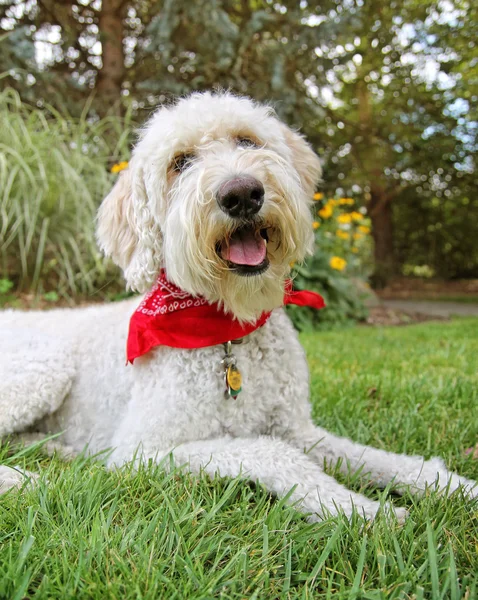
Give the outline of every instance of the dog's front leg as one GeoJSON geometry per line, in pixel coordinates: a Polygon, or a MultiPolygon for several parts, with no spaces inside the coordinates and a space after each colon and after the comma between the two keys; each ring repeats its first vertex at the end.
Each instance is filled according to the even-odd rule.
{"type": "Polygon", "coordinates": [[[59,408],[70,390],[76,373],[75,360],[71,350],[64,341],[37,331],[28,329],[13,329],[1,327],[0,332],[0,438],[13,433],[22,432],[59,408]]]}
{"type": "MultiPolygon", "coordinates": [[[[368,519],[374,518],[380,508],[380,503],[347,489],[326,473],[300,450],[280,440],[265,436],[251,439],[227,437],[216,439],[185,443],[175,448],[172,453],[176,465],[187,465],[191,472],[198,474],[203,471],[212,476],[216,475],[234,477],[241,476],[248,480],[257,481],[262,484],[271,492],[280,497],[284,496],[296,485],[288,500],[292,504],[296,504],[301,512],[311,513],[310,520],[314,521],[341,512],[351,517],[354,509],[361,515],[368,519]]],[[[394,510],[390,505],[385,505],[385,512],[394,513],[400,522],[406,517],[406,510],[398,508],[394,510]]]]}
{"type": "Polygon", "coordinates": [[[304,424],[287,436],[291,444],[303,450],[315,462],[322,465],[324,461],[333,464],[340,463],[340,470],[346,474],[350,471],[355,472],[359,471],[377,485],[384,488],[391,483],[399,493],[407,489],[420,496],[428,488],[437,486],[439,490],[448,490],[452,492],[461,487],[472,498],[478,497],[478,483],[448,470],[442,459],[435,457],[427,461],[422,456],[411,456],[393,453],[363,445],[342,437],[336,436],[321,428],[310,424],[304,424]]]}
{"type": "Polygon", "coordinates": [[[22,469],[19,467],[12,468],[4,465],[0,465],[0,495],[11,489],[20,489],[24,486],[32,486],[37,482],[39,475],[22,469]]]}

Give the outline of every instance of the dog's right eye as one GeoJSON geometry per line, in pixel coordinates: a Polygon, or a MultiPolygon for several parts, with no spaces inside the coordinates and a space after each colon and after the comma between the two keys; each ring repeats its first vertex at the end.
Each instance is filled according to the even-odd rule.
{"type": "Polygon", "coordinates": [[[250,138],[245,136],[239,136],[235,138],[235,140],[237,145],[242,148],[258,148],[259,144],[257,142],[250,138]]]}
{"type": "Polygon", "coordinates": [[[172,170],[178,172],[182,172],[190,166],[195,156],[193,153],[183,153],[178,155],[173,159],[172,164],[172,170]]]}

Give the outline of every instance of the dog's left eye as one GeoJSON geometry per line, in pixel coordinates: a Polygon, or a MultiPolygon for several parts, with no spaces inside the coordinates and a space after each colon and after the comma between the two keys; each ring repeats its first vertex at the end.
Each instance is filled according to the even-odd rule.
{"type": "Polygon", "coordinates": [[[236,142],[239,147],[248,148],[258,148],[259,146],[257,142],[256,142],[252,139],[248,137],[242,136],[240,136],[236,138],[236,142]]]}
{"type": "Polygon", "coordinates": [[[172,170],[179,172],[183,171],[191,165],[193,160],[196,156],[192,153],[183,153],[178,155],[173,159],[172,166],[172,170]]]}

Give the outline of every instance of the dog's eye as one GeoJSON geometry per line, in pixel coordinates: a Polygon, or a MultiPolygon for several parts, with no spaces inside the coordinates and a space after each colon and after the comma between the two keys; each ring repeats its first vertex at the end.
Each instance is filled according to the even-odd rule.
{"type": "Polygon", "coordinates": [[[246,148],[258,148],[259,146],[257,142],[256,142],[252,139],[248,137],[242,136],[240,136],[236,138],[236,142],[239,147],[246,148]]]}
{"type": "Polygon", "coordinates": [[[173,159],[172,164],[172,170],[179,172],[182,172],[190,166],[195,156],[193,153],[183,153],[178,155],[173,159]]]}

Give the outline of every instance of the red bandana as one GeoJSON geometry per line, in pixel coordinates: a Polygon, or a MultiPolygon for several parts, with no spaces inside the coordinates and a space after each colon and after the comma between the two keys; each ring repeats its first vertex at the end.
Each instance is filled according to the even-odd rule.
{"type": "MultiPolygon", "coordinates": [[[[204,298],[191,296],[167,280],[165,272],[163,269],[156,283],[143,300],[131,318],[127,343],[127,360],[132,363],[138,357],[145,354],[155,346],[163,345],[171,347],[190,349],[217,345],[246,336],[265,324],[271,313],[266,311],[253,323],[240,324],[233,316],[218,308],[217,303],[209,304],[204,298]]],[[[308,306],[318,309],[325,307],[324,299],[318,294],[310,291],[293,291],[291,282],[287,281],[283,304],[293,304],[301,306],[308,306]]]]}

